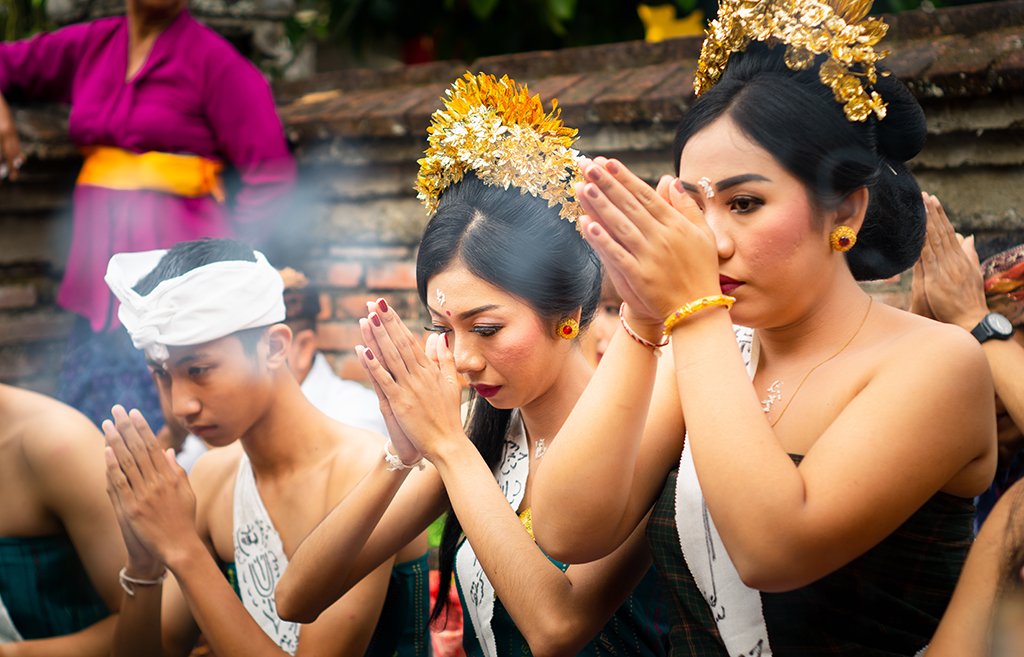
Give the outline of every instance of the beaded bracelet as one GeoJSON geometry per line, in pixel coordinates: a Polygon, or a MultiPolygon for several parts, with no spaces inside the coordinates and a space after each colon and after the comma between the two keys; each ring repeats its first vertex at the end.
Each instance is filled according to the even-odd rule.
{"type": "Polygon", "coordinates": [[[625,318],[624,313],[626,305],[624,301],[620,306],[619,313],[619,318],[622,325],[627,334],[635,341],[640,344],[653,350],[655,356],[660,356],[662,347],[666,346],[669,342],[669,337],[666,335],[660,343],[654,343],[644,338],[634,331],[625,318]]]}
{"type": "Polygon", "coordinates": [[[675,326],[684,319],[706,308],[718,306],[724,306],[726,310],[731,309],[736,300],[734,297],[720,294],[701,298],[683,305],[672,313],[664,322],[663,332],[666,337],[670,335],[675,326]]]}
{"type": "Polygon", "coordinates": [[[414,469],[423,470],[425,466],[422,458],[411,464],[407,464],[396,454],[391,451],[393,445],[390,439],[386,439],[383,448],[384,458],[388,465],[387,470],[392,471],[409,470],[414,469]]]}

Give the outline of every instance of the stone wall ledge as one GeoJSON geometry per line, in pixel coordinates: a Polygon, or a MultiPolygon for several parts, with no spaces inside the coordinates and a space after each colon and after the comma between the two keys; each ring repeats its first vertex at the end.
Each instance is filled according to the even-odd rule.
{"type": "MultiPolygon", "coordinates": [[[[488,57],[469,64],[449,61],[384,70],[353,69],[318,75],[304,81],[280,83],[275,89],[289,137],[299,148],[334,139],[420,139],[440,98],[453,79],[468,70],[512,75],[546,100],[558,97],[566,122],[581,127],[594,125],[675,124],[693,99],[691,85],[702,38],[688,37],[651,44],[641,41],[488,57]]],[[[924,104],[957,99],[984,99],[992,94],[1024,92],[1024,0],[903,13],[886,17],[892,28],[884,44],[892,51],[884,61],[924,104]]],[[[54,107],[21,108],[17,122],[28,152],[43,159],[62,159],[75,156],[66,139],[66,113],[54,107]]]]}

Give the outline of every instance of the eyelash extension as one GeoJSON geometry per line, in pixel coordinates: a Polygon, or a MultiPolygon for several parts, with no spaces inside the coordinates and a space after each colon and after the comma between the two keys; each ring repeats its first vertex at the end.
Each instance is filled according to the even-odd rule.
{"type": "Polygon", "coordinates": [[[483,325],[481,326],[475,326],[471,331],[483,337],[488,337],[492,336],[504,327],[500,326],[492,325],[483,325]]]}
{"type": "Polygon", "coordinates": [[[442,326],[432,325],[430,326],[423,326],[423,329],[429,332],[438,333],[445,333],[451,330],[451,329],[442,326]]]}

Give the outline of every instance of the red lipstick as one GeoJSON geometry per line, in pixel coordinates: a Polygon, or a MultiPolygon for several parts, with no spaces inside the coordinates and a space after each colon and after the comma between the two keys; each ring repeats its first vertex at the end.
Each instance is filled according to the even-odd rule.
{"type": "Polygon", "coordinates": [[[722,293],[727,295],[732,293],[736,289],[744,283],[724,275],[720,275],[719,280],[722,293]]]}
{"type": "Polygon", "coordinates": [[[481,384],[473,384],[472,386],[479,395],[485,398],[490,398],[497,394],[503,386],[492,386],[481,384]]]}

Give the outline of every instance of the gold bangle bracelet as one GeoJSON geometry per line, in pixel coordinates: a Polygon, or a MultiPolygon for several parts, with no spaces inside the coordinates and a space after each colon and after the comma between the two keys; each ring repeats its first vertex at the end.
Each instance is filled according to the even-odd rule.
{"type": "Polygon", "coordinates": [[[664,335],[668,336],[678,323],[684,319],[706,308],[718,306],[724,306],[726,310],[731,309],[736,300],[734,297],[720,294],[701,298],[683,305],[672,313],[665,321],[663,331],[664,335]]]}

